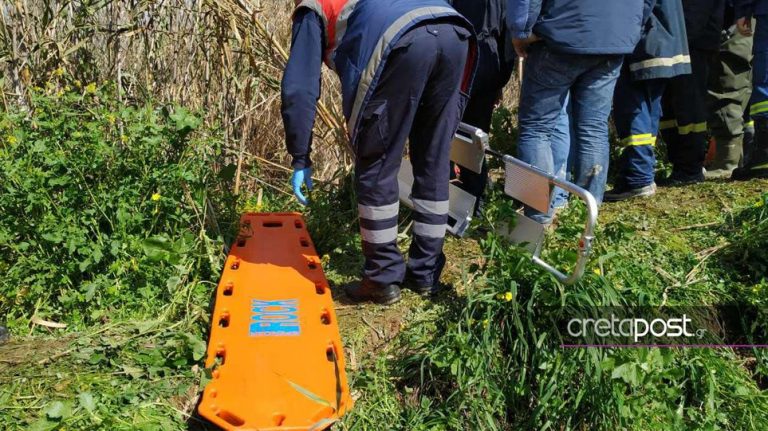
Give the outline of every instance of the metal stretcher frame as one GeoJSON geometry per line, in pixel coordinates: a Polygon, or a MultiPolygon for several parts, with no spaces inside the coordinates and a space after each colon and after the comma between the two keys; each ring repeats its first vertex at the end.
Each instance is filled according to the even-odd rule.
{"type": "MultiPolygon", "coordinates": [[[[480,129],[461,123],[451,145],[451,160],[466,169],[481,174],[485,157],[485,153],[488,147],[488,135],[480,129]]],[[[454,184],[449,184],[449,218],[447,231],[458,237],[463,237],[471,222],[477,197],[465,191],[454,184]]],[[[413,205],[410,195],[414,179],[412,166],[410,160],[404,159],[398,174],[399,198],[402,203],[413,210],[413,205]]]]}
{"type": "MultiPolygon", "coordinates": [[[[513,240],[528,235],[530,239],[530,229],[541,229],[538,242],[532,243],[533,262],[552,274],[563,284],[568,285],[576,283],[583,275],[591,252],[598,215],[598,205],[593,195],[584,189],[570,182],[562,180],[552,175],[538,169],[509,155],[500,155],[505,164],[505,194],[539,210],[546,213],[551,201],[551,192],[555,186],[562,188],[583,201],[586,205],[587,213],[584,227],[578,245],[578,257],[573,272],[569,274],[565,274],[541,258],[545,226],[534,221],[522,214],[518,214],[516,228],[507,236],[513,240]],[[520,188],[513,187],[510,183],[514,180],[515,173],[526,173],[531,178],[536,178],[535,183],[539,186],[546,184],[550,191],[546,196],[544,209],[520,198],[526,197],[520,194],[520,188]],[[523,230],[516,237],[515,232],[519,229],[523,230]],[[535,223],[536,227],[531,227],[531,223],[535,223]]],[[[528,188],[523,188],[523,192],[527,192],[528,188]]]]}
{"type": "MultiPolygon", "coordinates": [[[[583,276],[591,251],[598,214],[598,207],[595,198],[586,190],[570,182],[562,180],[513,157],[490,150],[488,144],[489,140],[488,133],[462,122],[452,142],[451,160],[464,168],[480,174],[486,155],[500,158],[505,164],[505,194],[543,213],[548,213],[554,187],[560,187],[583,201],[587,209],[587,215],[581,237],[578,244],[578,258],[572,273],[565,274],[544,260],[541,256],[546,226],[531,219],[519,213],[514,228],[500,233],[514,242],[524,245],[532,254],[532,261],[553,275],[562,283],[568,285],[575,283],[583,276]]],[[[461,238],[465,233],[471,221],[477,197],[466,192],[454,184],[449,185],[449,220],[447,231],[461,238]]],[[[400,199],[405,205],[413,208],[410,198],[410,192],[413,182],[412,166],[408,160],[404,159],[399,175],[400,199]]]]}

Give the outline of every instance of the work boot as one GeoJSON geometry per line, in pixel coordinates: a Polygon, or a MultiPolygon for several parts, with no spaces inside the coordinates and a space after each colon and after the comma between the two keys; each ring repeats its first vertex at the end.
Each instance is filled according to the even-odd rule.
{"type": "Polygon", "coordinates": [[[421,296],[431,296],[436,294],[445,289],[447,286],[439,282],[439,278],[445,265],[446,261],[445,255],[441,253],[437,260],[434,274],[436,274],[433,284],[429,284],[419,280],[415,279],[408,268],[403,286],[403,287],[411,290],[421,296]]]}
{"type": "Polygon", "coordinates": [[[755,119],[755,131],[754,140],[751,146],[744,155],[744,166],[738,168],[733,171],[732,179],[742,181],[757,178],[768,178],[768,118],[763,118],[759,119],[755,119]]]}
{"type": "Polygon", "coordinates": [[[677,172],[673,171],[669,177],[662,179],[658,181],[658,185],[664,187],[678,187],[690,185],[702,182],[705,180],[704,174],[705,173],[701,172],[697,175],[684,175],[677,172]]]}
{"type": "Polygon", "coordinates": [[[344,290],[350,300],[356,303],[367,302],[371,302],[382,305],[391,305],[401,300],[401,292],[399,286],[395,284],[391,284],[387,286],[382,286],[367,279],[363,279],[361,283],[355,283],[345,286],[344,290]]]}
{"type": "Polygon", "coordinates": [[[10,340],[10,334],[8,330],[4,326],[0,326],[0,344],[2,344],[10,340]]]}
{"type": "Polygon", "coordinates": [[[649,197],[655,194],[658,188],[654,182],[649,185],[636,188],[629,188],[625,186],[618,186],[604,194],[604,201],[609,202],[616,202],[641,197],[649,197]]]}
{"type": "Polygon", "coordinates": [[[705,177],[710,179],[717,178],[727,178],[731,176],[734,169],[738,168],[742,155],[742,147],[744,136],[740,135],[729,137],[721,137],[715,138],[715,153],[713,161],[706,170],[705,177]]]}

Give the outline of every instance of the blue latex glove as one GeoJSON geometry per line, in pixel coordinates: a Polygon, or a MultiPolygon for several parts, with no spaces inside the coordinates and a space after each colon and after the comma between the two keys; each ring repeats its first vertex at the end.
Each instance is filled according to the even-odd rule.
{"type": "Polygon", "coordinates": [[[294,169],[294,171],[291,180],[292,189],[295,196],[302,205],[307,205],[308,201],[304,194],[302,192],[302,184],[306,184],[307,190],[311,191],[313,186],[312,179],[312,167],[300,169],[294,169]]]}

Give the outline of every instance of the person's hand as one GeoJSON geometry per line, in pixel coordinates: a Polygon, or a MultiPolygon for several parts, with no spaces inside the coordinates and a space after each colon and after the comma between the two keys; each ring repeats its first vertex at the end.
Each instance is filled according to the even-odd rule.
{"type": "Polygon", "coordinates": [[[751,17],[741,17],[736,20],[736,26],[739,32],[743,36],[748,37],[753,35],[752,22],[751,17]]]}
{"type": "Polygon", "coordinates": [[[308,191],[311,191],[313,186],[312,179],[312,167],[300,169],[294,169],[291,179],[291,184],[293,192],[297,199],[302,205],[308,205],[308,200],[302,192],[302,185],[306,185],[308,191]]]}
{"type": "Polygon", "coordinates": [[[527,58],[527,52],[528,48],[531,44],[540,40],[538,36],[532,33],[530,36],[524,39],[519,39],[515,38],[512,42],[516,53],[520,58],[527,58]]]}

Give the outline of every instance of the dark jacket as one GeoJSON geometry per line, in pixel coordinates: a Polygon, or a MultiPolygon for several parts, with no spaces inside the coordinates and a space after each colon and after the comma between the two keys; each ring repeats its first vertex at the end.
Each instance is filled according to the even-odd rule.
{"type": "Polygon", "coordinates": [[[689,52],[683,7],[681,0],[656,0],[651,13],[645,24],[643,35],[634,52],[625,59],[634,80],[643,80],[672,77],[691,73],[691,61],[689,52]]]}
{"type": "Polygon", "coordinates": [[[757,16],[764,15],[768,15],[768,0],[733,0],[733,6],[734,4],[736,18],[757,16]]]}
{"type": "Polygon", "coordinates": [[[495,86],[502,88],[506,85],[515,66],[516,56],[510,42],[511,40],[506,21],[506,0],[449,0],[450,4],[472,24],[477,35],[479,47],[479,66],[474,87],[482,87],[482,80],[486,78],[480,72],[486,69],[493,69],[498,71],[499,76],[494,76],[495,86]],[[483,63],[493,63],[495,67],[483,67],[483,63]]]}
{"type": "Polygon", "coordinates": [[[303,168],[311,165],[310,154],[317,99],[320,94],[321,58],[336,72],[341,83],[343,113],[348,122],[348,131],[353,147],[358,134],[360,113],[364,111],[377,85],[388,55],[402,34],[421,23],[438,19],[447,20],[467,29],[471,36],[469,55],[463,87],[468,91],[471,86],[475,68],[476,40],[470,24],[443,0],[303,0],[294,11],[291,51],[281,85],[282,115],[286,132],[286,144],[293,159],[293,168],[303,168]]]}
{"type": "Polygon", "coordinates": [[[633,52],[640,38],[642,25],[649,11],[644,0],[508,0],[507,17],[514,38],[523,39],[534,33],[545,41],[549,48],[555,51],[578,54],[629,54],[633,52]]]}
{"type": "MultiPolygon", "coordinates": [[[[726,0],[683,0],[686,27],[690,49],[698,49],[714,51],[719,48],[722,29],[725,5],[726,0]]],[[[767,4],[766,0],[758,0],[767,4]]]]}

